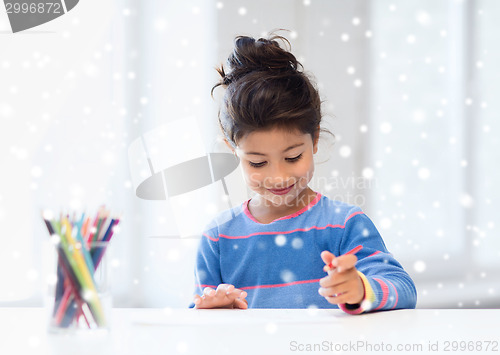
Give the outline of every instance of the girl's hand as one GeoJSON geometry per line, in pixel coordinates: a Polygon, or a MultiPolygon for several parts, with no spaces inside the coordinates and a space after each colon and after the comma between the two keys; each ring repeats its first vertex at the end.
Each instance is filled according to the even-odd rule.
{"type": "Polygon", "coordinates": [[[248,305],[245,299],[247,292],[237,289],[233,285],[227,284],[220,284],[215,291],[213,288],[207,287],[205,288],[202,296],[195,295],[194,300],[195,308],[200,309],[214,308],[247,309],[248,305]]]}
{"type": "Polygon", "coordinates": [[[360,304],[364,298],[364,287],[361,279],[357,272],[355,265],[357,261],[357,257],[353,254],[336,257],[328,251],[322,251],[321,257],[327,266],[331,261],[334,268],[328,271],[326,266],[324,270],[328,272],[328,276],[320,279],[320,287],[318,291],[329,303],[336,304],[360,304]]]}

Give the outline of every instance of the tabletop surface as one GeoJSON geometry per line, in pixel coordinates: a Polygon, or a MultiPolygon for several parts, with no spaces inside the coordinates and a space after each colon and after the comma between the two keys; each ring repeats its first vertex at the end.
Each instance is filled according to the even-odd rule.
{"type": "Polygon", "coordinates": [[[0,308],[0,354],[104,354],[108,355],[115,354],[249,354],[379,354],[389,353],[406,354],[500,354],[500,309],[428,309],[402,310],[371,313],[355,316],[346,314],[339,310],[297,309],[204,310],[182,309],[111,309],[109,331],[82,331],[76,334],[49,334],[47,311],[42,308],[0,308]]]}

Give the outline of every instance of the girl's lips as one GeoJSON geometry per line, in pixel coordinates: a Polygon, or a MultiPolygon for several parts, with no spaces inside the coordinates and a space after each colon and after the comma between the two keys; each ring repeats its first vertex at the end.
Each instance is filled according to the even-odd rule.
{"type": "Polygon", "coordinates": [[[295,184],[292,185],[286,188],[282,189],[267,189],[274,194],[279,195],[283,195],[287,193],[292,189],[295,184]]]}

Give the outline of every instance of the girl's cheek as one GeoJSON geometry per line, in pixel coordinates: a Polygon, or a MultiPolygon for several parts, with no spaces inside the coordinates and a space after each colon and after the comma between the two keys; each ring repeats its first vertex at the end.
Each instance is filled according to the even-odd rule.
{"type": "Polygon", "coordinates": [[[261,178],[262,178],[260,174],[253,172],[247,172],[246,176],[247,178],[247,183],[251,185],[252,186],[260,186],[261,184],[261,178]]]}
{"type": "Polygon", "coordinates": [[[251,181],[252,186],[257,187],[261,187],[262,185],[262,181],[258,179],[255,179],[251,181]]]}

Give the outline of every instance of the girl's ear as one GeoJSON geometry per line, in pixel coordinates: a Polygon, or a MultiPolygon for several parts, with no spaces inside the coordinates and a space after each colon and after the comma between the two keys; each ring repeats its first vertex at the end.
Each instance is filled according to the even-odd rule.
{"type": "Polygon", "coordinates": [[[318,143],[319,139],[320,129],[318,128],[315,133],[314,135],[313,144],[313,154],[316,154],[318,150],[318,143]]]}
{"type": "Polygon", "coordinates": [[[224,138],[224,141],[225,143],[229,148],[235,156],[237,155],[235,150],[233,146],[230,144],[226,138],[224,138]]]}

